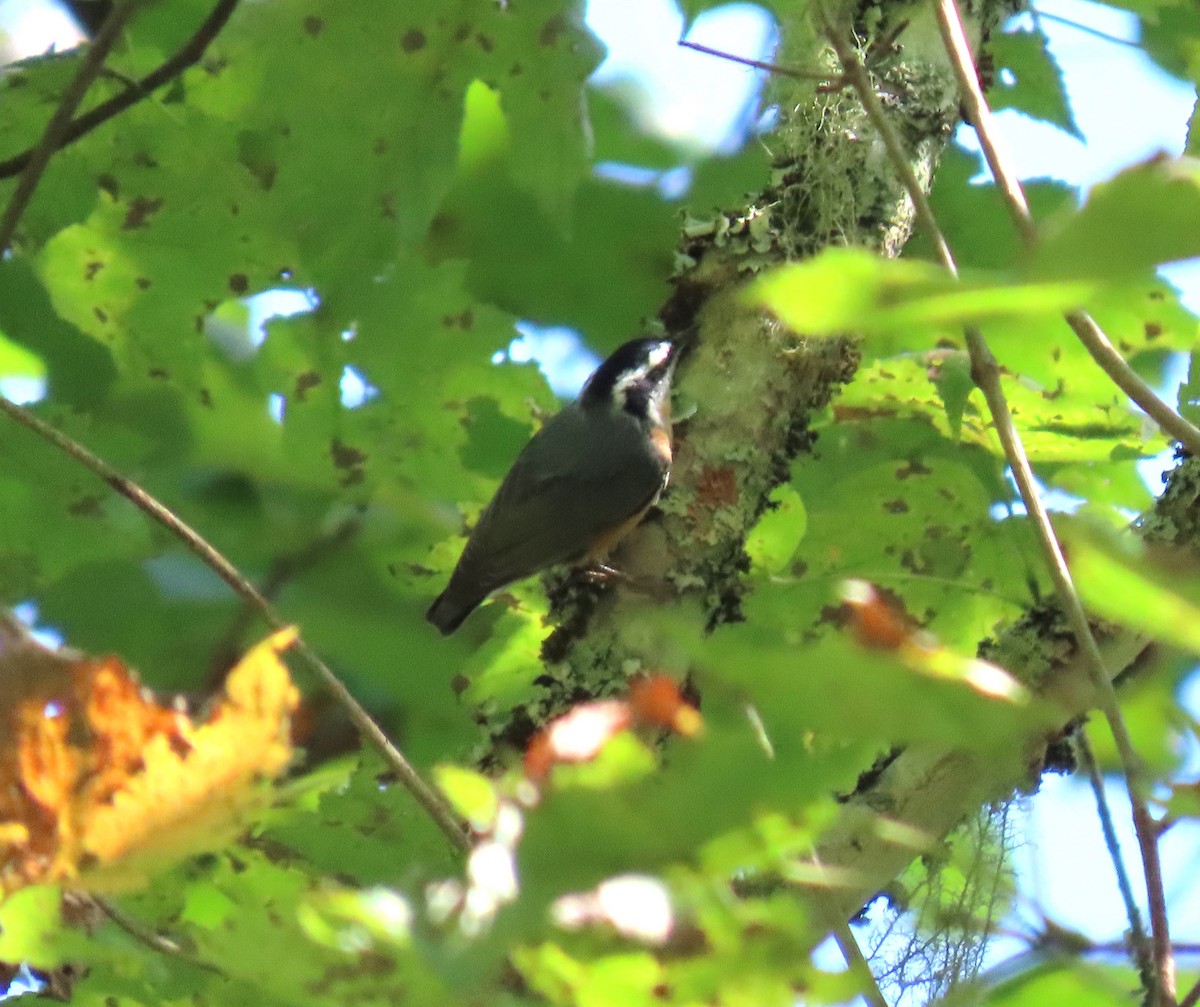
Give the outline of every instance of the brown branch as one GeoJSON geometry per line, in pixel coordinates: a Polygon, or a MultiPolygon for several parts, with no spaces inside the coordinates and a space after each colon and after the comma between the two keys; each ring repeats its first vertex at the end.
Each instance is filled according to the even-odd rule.
{"type": "Polygon", "coordinates": [[[842,921],[834,928],[833,935],[849,970],[859,981],[861,995],[869,1007],[889,1007],[869,964],[857,942],[850,925],[842,921]]]}
{"type": "MultiPolygon", "coordinates": [[[[1057,594],[1084,655],[1088,669],[1120,755],[1130,797],[1133,821],[1142,857],[1150,915],[1155,971],[1151,1002],[1173,1003],[1175,998],[1175,969],[1170,940],[1164,887],[1154,825],[1148,809],[1143,766],[1134,749],[1117,702],[1115,690],[1047,514],[1039,499],[1033,474],[1009,412],[999,377],[999,368],[980,332],[968,329],[967,342],[972,364],[972,376],[983,392],[1021,494],[1045,552],[1057,594]]],[[[956,0],[938,0],[937,13],[939,28],[967,108],[997,182],[1024,243],[1031,244],[1037,235],[1020,185],[999,147],[989,108],[981,91],[956,0]]],[[[1200,432],[1188,425],[1200,446],[1200,432]]],[[[1111,373],[1103,360],[1098,360],[1107,372],[1111,373]]]]}
{"type": "Polygon", "coordinates": [[[1195,1007],[1200,1000],[1200,980],[1198,980],[1189,990],[1185,996],[1179,1002],[1178,1007],[1195,1007]]]}
{"type": "Polygon", "coordinates": [[[829,74],[817,71],[806,71],[781,67],[771,63],[757,60],[710,47],[688,40],[679,40],[678,45],[704,54],[749,67],[797,79],[824,82],[829,79],[829,74]]]}
{"type": "MultiPolygon", "coordinates": [[[[258,590],[219,552],[166,506],[84,447],[20,406],[0,397],[0,412],[49,442],[88,469],[142,511],[169,531],[226,583],[236,595],[255,608],[273,629],[282,629],[288,625],[258,590]]],[[[351,719],[368,742],[377,749],[401,782],[457,849],[466,850],[470,845],[469,838],[453,811],[437,791],[424,782],[418,772],[321,658],[303,639],[299,637],[294,649],[316,673],[326,688],[347,710],[351,719]]]]}
{"type": "Polygon", "coordinates": [[[156,952],[175,958],[224,978],[228,978],[225,972],[215,964],[196,957],[189,953],[177,943],[164,935],[148,930],[106,900],[95,896],[89,896],[90,901],[113,923],[136,941],[156,952]]]}
{"type": "Polygon", "coordinates": [[[1035,24],[1043,19],[1065,25],[1109,43],[1136,49],[1142,47],[1140,42],[1120,37],[1075,20],[1039,9],[1034,9],[1026,12],[1031,14],[1035,24]]]}
{"type": "Polygon", "coordinates": [[[7,251],[15,234],[17,226],[35,191],[49,160],[64,141],[71,124],[74,113],[102,68],[106,58],[119,39],[125,26],[136,10],[140,0],[126,0],[114,8],[89,46],[75,74],[64,90],[55,109],[38,142],[28,153],[28,158],[20,170],[20,177],[0,220],[0,256],[7,251]]]}
{"type": "MultiPolygon", "coordinates": [[[[299,549],[275,558],[261,580],[259,592],[268,601],[275,601],[279,592],[286,584],[317,564],[352,540],[361,528],[361,515],[355,514],[341,521],[329,531],[299,549]]],[[[243,636],[253,623],[257,609],[252,603],[244,603],[235,615],[228,629],[215,647],[209,663],[209,685],[216,684],[241,653],[243,636]]]]}
{"type": "MultiPolygon", "coordinates": [[[[1111,680],[1046,511],[1040,499],[1029,461],[1012,419],[1000,381],[998,365],[979,329],[966,327],[966,338],[973,379],[983,392],[1007,460],[1017,482],[1019,492],[1037,532],[1059,598],[1082,651],[1089,676],[1098,691],[1100,705],[1108,721],[1122,759],[1132,805],[1134,823],[1142,853],[1154,937],[1155,985],[1160,994],[1174,998],[1174,970],[1170,947],[1161,870],[1151,817],[1146,803],[1142,767],[1128,735],[1111,680]]],[[[901,140],[884,113],[868,75],[847,39],[835,28],[822,9],[827,34],[869,118],[875,126],[921,220],[933,238],[941,260],[951,275],[957,275],[956,263],[925,194],[909,164],[901,140]]],[[[966,42],[953,0],[939,0],[939,23],[953,13],[962,45],[966,42]]],[[[960,79],[963,73],[962,54],[948,37],[946,43],[960,79]]],[[[1020,187],[1005,169],[993,172],[998,179],[1011,179],[1022,207],[1025,199],[1020,187]]],[[[986,116],[974,120],[982,132],[990,121],[986,116]]],[[[973,63],[967,53],[967,66],[974,80],[973,63]]],[[[986,144],[995,151],[994,137],[989,135],[986,144]]],[[[977,96],[986,108],[975,80],[977,96]]]]}
{"type": "MultiPolygon", "coordinates": [[[[51,152],[73,143],[107,121],[148,97],[151,93],[177,77],[185,70],[197,63],[227,22],[238,4],[238,0],[219,0],[212,11],[180,49],[147,75],[132,83],[128,89],[105,101],[69,123],[51,152]]],[[[23,171],[37,149],[31,148],[0,163],[0,179],[11,177],[23,171]]]]}
{"type": "MultiPolygon", "coordinates": [[[[974,62],[957,7],[953,0],[938,0],[938,21],[944,43],[949,54],[963,103],[979,138],[987,162],[1022,243],[1027,249],[1036,243],[1037,233],[1021,184],[1000,144],[991,111],[980,86],[974,62]]],[[[1200,430],[1184,419],[1160,398],[1141,377],[1136,374],[1087,312],[1077,309],[1065,314],[1066,320],[1093,359],[1118,386],[1172,437],[1182,443],[1191,454],[1200,455],[1200,430]]]]}

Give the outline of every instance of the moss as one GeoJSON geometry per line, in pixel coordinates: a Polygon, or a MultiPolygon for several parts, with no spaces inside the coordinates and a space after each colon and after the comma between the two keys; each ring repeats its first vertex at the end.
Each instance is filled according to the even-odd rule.
{"type": "MultiPolygon", "coordinates": [[[[831,245],[855,244],[897,255],[912,229],[912,208],[854,94],[779,77],[772,85],[772,97],[782,111],[780,126],[769,138],[775,164],[761,191],[737,209],[683,220],[671,293],[653,323],[687,348],[676,382],[676,398],[696,405],[692,414],[676,422],[672,484],[660,504],[660,516],[628,537],[614,564],[651,567],[661,588],[651,597],[618,583],[597,588],[567,576],[547,582],[557,629],[546,642],[543,713],[554,712],[581,695],[605,695],[623,688],[628,669],[655,660],[652,641],[628,639],[628,626],[648,604],[698,608],[698,625],[708,632],[741,617],[748,562],[743,543],[778,485],[790,478],[792,463],[812,448],[811,419],[856,372],[861,354],[852,338],[817,340],[793,332],[744,302],[740,291],[764,268],[810,256],[831,245]]],[[[948,70],[883,43],[870,57],[871,67],[910,144],[919,176],[929,179],[958,115],[948,70]]],[[[831,52],[816,39],[804,13],[785,26],[781,63],[835,73],[831,52]]],[[[851,13],[860,38],[877,37],[912,14],[905,4],[858,4],[851,13]]]]}

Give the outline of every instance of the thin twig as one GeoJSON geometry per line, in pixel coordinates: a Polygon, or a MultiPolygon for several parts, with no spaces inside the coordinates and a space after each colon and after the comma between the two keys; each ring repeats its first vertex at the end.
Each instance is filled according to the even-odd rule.
{"type": "MultiPolygon", "coordinates": [[[[1134,825],[1142,857],[1150,915],[1156,987],[1149,991],[1153,1002],[1173,1004],[1176,994],[1174,961],[1171,948],[1164,887],[1154,825],[1147,806],[1144,770],[1127,730],[1113,686],[1049,518],[1039,498],[1032,471],[1011,418],[999,379],[999,369],[979,331],[967,330],[967,341],[972,363],[972,377],[982,389],[1028,513],[1033,520],[1045,552],[1057,594],[1084,655],[1102,709],[1109,724],[1126,777],[1134,825]]],[[[1032,243],[1036,235],[1021,186],[999,146],[988,106],[975,73],[973,59],[955,0],[937,0],[937,17],[942,38],[959,84],[961,97],[974,124],[989,163],[1023,241],[1032,243]]],[[[1200,445],[1200,431],[1192,430],[1200,445]]]]}
{"type": "Polygon", "coordinates": [[[1097,700],[1112,732],[1127,780],[1135,830],[1142,855],[1153,934],[1156,992],[1174,1001],[1174,969],[1170,946],[1163,884],[1154,828],[1145,799],[1146,789],[1142,764],[1135,751],[1117,701],[1116,694],[1050,520],[1039,497],[1033,474],[1011,417],[999,378],[999,366],[978,329],[968,328],[967,339],[973,381],[982,389],[1007,459],[1047,559],[1057,595],[1084,657],[1087,671],[1097,692],[1097,700]]]}
{"type": "Polygon", "coordinates": [[[1077,21],[1042,10],[1035,6],[1031,6],[1030,12],[1035,20],[1045,19],[1065,25],[1109,43],[1134,48],[1140,48],[1139,42],[1117,36],[1077,21]]]}
{"type": "Polygon", "coordinates": [[[217,965],[194,956],[185,950],[177,943],[164,935],[149,931],[106,900],[95,896],[90,896],[90,901],[117,926],[137,941],[155,951],[181,960],[196,967],[227,979],[226,973],[217,965]]]}
{"type": "Polygon", "coordinates": [[[1198,980],[1189,990],[1179,1002],[1178,1007],[1195,1007],[1200,1000],[1200,980],[1198,980]]]}
{"type": "MultiPolygon", "coordinates": [[[[986,160],[997,183],[997,187],[1023,245],[1028,248],[1036,244],[1036,228],[1020,182],[1001,146],[990,108],[982,92],[974,66],[974,61],[954,0],[938,0],[938,19],[944,43],[949,54],[964,105],[979,138],[986,160]]],[[[1200,455],[1200,431],[1164,402],[1142,378],[1138,376],[1087,312],[1077,309],[1066,313],[1065,319],[1093,359],[1117,385],[1169,435],[1183,444],[1192,455],[1200,455]]]]}
{"type": "MultiPolygon", "coordinates": [[[[132,83],[128,89],[99,104],[78,118],[71,121],[53,149],[60,149],[78,140],[100,125],[141,101],[199,61],[211,43],[223,28],[237,6],[239,0],[220,0],[207,17],[180,49],[147,75],[132,83]]],[[[0,163],[0,179],[11,177],[23,171],[37,149],[31,148],[0,163]]]]}
{"type": "Polygon", "coordinates": [[[9,248],[19,222],[35,191],[48,162],[67,135],[74,113],[101,69],[108,55],[119,39],[125,26],[138,7],[140,0],[125,0],[114,7],[88,48],[75,74],[60,96],[58,103],[37,144],[32,148],[0,221],[0,256],[9,248]]]}
{"type": "Polygon", "coordinates": [[[1072,310],[1065,315],[1065,319],[1089,353],[1111,379],[1169,435],[1180,442],[1194,457],[1200,450],[1200,430],[1183,418],[1154,392],[1150,385],[1131,368],[1090,314],[1081,310],[1072,310]]]}
{"type": "MultiPolygon", "coordinates": [[[[188,525],[159,501],[80,444],[18,405],[0,397],[0,412],[51,443],[94,473],[114,490],[168,530],[227,584],[237,596],[255,607],[270,626],[279,630],[289,625],[275,611],[268,601],[228,560],[188,525]]],[[[293,648],[317,674],[326,688],[347,710],[351,719],[368,742],[378,750],[403,784],[456,848],[464,851],[470,847],[469,838],[452,810],[442,797],[422,779],[417,771],[335,674],[301,637],[293,648]]]]}
{"type": "MultiPolygon", "coordinates": [[[[332,529],[297,550],[275,558],[260,581],[259,593],[269,601],[275,601],[281,589],[301,574],[319,563],[352,540],[362,527],[361,515],[356,513],[338,522],[332,529]]],[[[222,638],[214,648],[209,664],[208,686],[217,684],[241,654],[245,634],[252,625],[257,615],[257,608],[248,602],[242,604],[222,638]]]]}
{"type": "Polygon", "coordinates": [[[1116,874],[1118,886],[1124,905],[1129,926],[1129,938],[1140,973],[1144,977],[1153,976],[1154,962],[1152,951],[1133,892],[1131,882],[1125,867],[1105,789],[1105,785],[1084,727],[1081,726],[1076,737],[1076,746],[1082,763],[1087,773],[1096,802],[1098,815],[1107,849],[1116,874]]]}
{"type": "MultiPolygon", "coordinates": [[[[1020,494],[1040,540],[1058,596],[1074,632],[1121,757],[1128,784],[1135,828],[1141,850],[1151,913],[1155,968],[1155,992],[1161,997],[1174,998],[1174,969],[1169,940],[1161,868],[1152,822],[1146,802],[1142,768],[1121,715],[1115,691],[1047,513],[1039,497],[1032,470],[1012,418],[1000,380],[999,367],[979,329],[969,325],[965,331],[973,381],[983,392],[996,430],[1020,494]]],[[[922,223],[928,228],[945,267],[957,276],[955,261],[922,187],[908,163],[901,140],[884,113],[867,74],[848,40],[837,30],[822,8],[818,8],[825,21],[825,30],[872,124],[876,127],[922,223]]],[[[969,71],[985,115],[974,120],[986,149],[997,150],[993,134],[984,139],[982,132],[991,121],[974,76],[973,62],[967,49],[965,68],[962,64],[963,49],[954,48],[943,26],[943,34],[959,79],[969,71]]],[[[965,48],[965,39],[953,0],[938,0],[939,24],[951,16],[957,25],[957,35],[965,48]]],[[[1025,197],[1015,179],[1011,178],[1021,206],[1025,197]]],[[[1004,167],[992,173],[999,179],[1010,177],[1004,167]]]]}
{"type": "Polygon", "coordinates": [[[889,1007],[849,924],[841,922],[833,930],[834,938],[850,971],[859,981],[859,992],[870,1007],[889,1007]]]}
{"type": "Polygon", "coordinates": [[[829,80],[829,74],[817,71],[808,71],[785,68],[766,62],[757,60],[709,47],[699,43],[687,40],[679,40],[679,46],[734,63],[780,75],[805,80],[825,81],[829,80]]]}

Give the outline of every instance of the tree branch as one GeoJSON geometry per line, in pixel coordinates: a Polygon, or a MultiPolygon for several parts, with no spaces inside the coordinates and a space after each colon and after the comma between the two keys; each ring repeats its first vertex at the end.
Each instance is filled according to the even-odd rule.
{"type": "MultiPolygon", "coordinates": [[[[228,585],[236,595],[255,608],[273,629],[283,629],[289,624],[275,612],[268,601],[229,561],[194,530],[154,497],[81,445],[18,405],[0,397],[0,412],[49,442],[88,469],[177,538],[228,585]]],[[[437,791],[424,782],[418,772],[321,658],[302,638],[298,638],[294,649],[316,673],[326,688],[347,710],[351,719],[369,743],[378,750],[403,785],[458,850],[467,850],[470,845],[469,838],[453,811],[437,791]]]]}
{"type": "Polygon", "coordinates": [[[103,66],[105,59],[117,42],[125,26],[135,12],[140,0],[126,0],[116,5],[89,46],[74,76],[63,91],[57,106],[37,144],[29,151],[16,186],[0,220],[0,256],[8,250],[19,222],[35,191],[48,162],[67,136],[74,113],[103,66]]]}
{"type": "MultiPolygon", "coordinates": [[[[983,389],[1029,514],[1033,518],[1048,559],[1056,591],[1084,653],[1126,775],[1134,822],[1145,874],[1156,972],[1151,1001],[1173,1003],[1175,998],[1175,969],[1170,940],[1166,902],[1155,829],[1146,803],[1147,789],[1143,768],[1134,749],[1118,705],[1116,695],[1056,537],[1038,497],[1032,472],[1008,413],[997,366],[980,334],[968,334],[973,376],[983,389]]],[[[980,87],[956,0],[937,0],[938,25],[965,104],[1022,241],[1029,246],[1036,240],[1036,232],[1022,188],[1000,147],[988,105],[980,87]]],[[[1068,314],[1068,321],[1102,368],[1124,389],[1141,382],[1117,353],[1096,355],[1096,349],[1112,348],[1089,316],[1079,311],[1068,314]]],[[[1133,399],[1154,417],[1167,413],[1169,425],[1158,420],[1193,453],[1200,447],[1200,433],[1151,393],[1149,400],[1133,399]]]]}
{"type": "Polygon", "coordinates": [[[829,74],[818,71],[807,71],[782,68],[774,64],[738,55],[713,48],[690,40],[682,39],[678,43],[680,47],[687,48],[700,53],[713,56],[731,62],[772,73],[780,73],[797,79],[810,80],[822,82],[828,80],[829,74]]]}
{"type": "Polygon", "coordinates": [[[1178,1007],[1195,1007],[1200,1000],[1200,980],[1198,980],[1189,990],[1185,996],[1179,1002],[1178,1007]]]}
{"type": "MultiPolygon", "coordinates": [[[[937,7],[939,26],[959,87],[961,96],[1003,200],[1023,245],[1028,248],[1036,244],[1037,232],[1021,184],[1000,144],[990,109],[979,83],[974,62],[956,5],[952,0],[939,0],[937,7]]],[[[1200,431],[1159,398],[1145,381],[1136,374],[1089,314],[1081,309],[1065,314],[1065,319],[1094,360],[1119,387],[1172,437],[1182,443],[1192,455],[1200,455],[1200,431]]]]}
{"type": "MultiPolygon", "coordinates": [[[[983,391],[992,419],[1028,514],[1034,524],[1059,598],[1082,654],[1101,707],[1112,730],[1125,771],[1146,878],[1154,942],[1156,996],[1174,998],[1174,970],[1171,955],[1161,871],[1152,822],[1145,800],[1144,774],[1121,715],[1112,682],[1048,516],[1040,500],[1033,474],[999,379],[999,367],[982,334],[975,327],[967,327],[966,336],[973,380],[983,391]]],[[[870,120],[875,126],[921,220],[925,224],[948,271],[957,276],[955,260],[895,131],[881,107],[864,67],[850,44],[820,7],[827,34],[870,120]]],[[[978,86],[961,21],[954,0],[939,0],[938,21],[962,91],[973,94],[968,106],[990,161],[999,155],[987,105],[978,86]]],[[[992,167],[999,188],[1006,194],[1024,241],[1031,242],[1035,234],[1021,187],[1002,159],[992,167]]]]}
{"type": "Polygon", "coordinates": [[[1151,948],[1132,889],[1131,881],[1125,867],[1111,812],[1105,792],[1105,784],[1086,733],[1086,727],[1081,727],[1076,737],[1076,745],[1096,800],[1098,814],[1107,849],[1115,871],[1119,889],[1124,905],[1129,926],[1130,939],[1136,962],[1143,978],[1153,976],[1154,962],[1151,948]]]}
{"type": "Polygon", "coordinates": [[[858,978],[860,985],[860,992],[869,1007],[889,1007],[868,962],[859,946],[851,928],[846,922],[842,921],[833,929],[833,936],[851,973],[858,978]]]}
{"type": "Polygon", "coordinates": [[[220,967],[210,962],[192,955],[174,941],[164,935],[148,930],[107,900],[96,896],[88,896],[89,900],[113,923],[136,941],[157,952],[178,959],[203,970],[225,978],[229,978],[220,967]]]}
{"type": "MultiPolygon", "coordinates": [[[[151,93],[177,77],[185,70],[197,63],[227,22],[238,4],[238,0],[219,0],[212,11],[182,47],[158,67],[131,85],[127,90],[101,103],[78,118],[70,121],[52,149],[51,153],[76,141],[107,121],[148,97],[151,93]]],[[[34,156],[37,148],[32,148],[0,162],[0,179],[11,177],[23,171],[34,156]]],[[[99,39],[90,43],[94,47],[99,39]]]]}

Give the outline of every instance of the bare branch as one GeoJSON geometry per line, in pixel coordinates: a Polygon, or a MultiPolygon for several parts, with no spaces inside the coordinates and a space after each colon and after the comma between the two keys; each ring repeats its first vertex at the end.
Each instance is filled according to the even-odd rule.
{"type": "MultiPolygon", "coordinates": [[[[272,628],[281,629],[288,625],[264,597],[229,561],[194,530],[154,497],[81,445],[18,405],[0,397],[0,412],[49,442],[88,469],[180,540],[187,548],[218,575],[241,598],[256,609],[272,628]]],[[[457,849],[466,850],[470,845],[469,838],[452,810],[439,793],[427,784],[412,765],[329,667],[303,639],[298,638],[295,650],[316,673],[326,688],[347,710],[351,719],[368,742],[377,749],[401,782],[457,849]]]]}
{"type": "Polygon", "coordinates": [[[57,106],[37,144],[32,148],[0,221],[0,255],[7,251],[15,234],[17,226],[35,191],[49,160],[64,141],[75,111],[102,68],[106,58],[120,37],[125,26],[136,10],[140,0],[126,0],[116,5],[89,46],[74,76],[63,91],[57,106]]]}
{"type": "Polygon", "coordinates": [[[798,79],[826,82],[829,78],[829,74],[817,71],[807,71],[784,68],[771,63],[757,60],[713,48],[702,44],[687,40],[680,40],[678,44],[682,47],[686,48],[745,66],[798,79]]]}
{"type": "Polygon", "coordinates": [[[164,935],[148,930],[105,899],[89,895],[89,900],[112,922],[136,941],[157,952],[183,961],[196,967],[227,979],[226,974],[219,966],[190,954],[177,943],[164,935]]]}
{"type": "MultiPolygon", "coordinates": [[[[982,389],[1021,494],[1045,551],[1057,594],[1084,655],[1124,768],[1146,880],[1156,972],[1152,999],[1158,1003],[1175,1001],[1175,970],[1170,941],[1163,882],[1154,826],[1146,802],[1146,783],[1142,763],[1135,752],[1118,705],[1115,692],[1059,544],[1037,491],[1031,468],[1013,424],[999,379],[999,368],[980,332],[968,330],[967,341],[972,363],[972,377],[982,389]]],[[[937,0],[938,24],[962,94],[994,175],[1023,241],[1031,244],[1037,236],[1022,189],[999,148],[988,106],[977,80],[972,57],[955,0],[937,0]]],[[[1200,446],[1200,432],[1188,425],[1200,446]]]]}
{"type": "Polygon", "coordinates": [[[1120,37],[1075,20],[1040,9],[1031,9],[1029,12],[1036,22],[1044,19],[1067,26],[1103,41],[1116,45],[1137,49],[1141,48],[1141,43],[1130,39],[1120,37]]]}
{"type": "Polygon", "coordinates": [[[1144,977],[1152,975],[1154,966],[1151,947],[1133,894],[1132,887],[1122,856],[1105,790],[1105,785],[1084,727],[1081,727],[1076,738],[1076,745],[1096,800],[1097,810],[1107,849],[1114,867],[1129,926],[1131,944],[1139,970],[1144,977]]]}
{"type": "MultiPolygon", "coordinates": [[[[180,49],[147,75],[132,83],[127,90],[101,103],[78,118],[71,121],[50,152],[60,149],[76,141],[104,123],[143,100],[156,90],[176,78],[185,70],[197,63],[227,22],[238,4],[238,0],[219,0],[212,11],[180,49]]],[[[36,148],[31,148],[0,163],[0,179],[15,176],[24,170],[34,155],[36,148]]]]}
{"type": "MultiPolygon", "coordinates": [[[[1145,801],[1144,771],[1133,747],[1117,703],[1115,691],[1050,521],[1039,497],[1030,464],[1013,421],[999,378],[999,367],[980,331],[968,326],[966,335],[973,379],[983,392],[993,421],[1026,509],[1037,531],[1060,602],[1064,608],[1122,758],[1132,804],[1134,823],[1142,852],[1154,936],[1155,982],[1160,992],[1174,998],[1174,979],[1161,872],[1153,824],[1145,801]]],[[[885,115],[866,72],[848,41],[822,11],[825,29],[870,120],[876,126],[899,175],[947,270],[957,276],[955,260],[920,184],[908,164],[901,142],[885,115]]],[[[990,122],[989,111],[980,91],[954,0],[939,0],[939,21],[960,82],[969,74],[982,114],[975,120],[985,149],[997,150],[993,134],[984,139],[982,132],[990,122]],[[956,27],[947,28],[944,23],[952,17],[956,27]]],[[[1020,185],[1003,164],[993,170],[1002,191],[1013,191],[1012,206],[1024,208],[1024,224],[1032,237],[1032,224],[1020,185]]]]}
{"type": "MultiPolygon", "coordinates": [[[[943,40],[949,54],[964,105],[979,138],[984,154],[1021,241],[1027,248],[1036,243],[1037,233],[1021,184],[1000,144],[990,109],[980,86],[957,6],[952,0],[938,0],[938,18],[943,40]]],[[[1066,313],[1065,319],[1094,360],[1116,384],[1172,437],[1182,443],[1192,455],[1200,455],[1200,431],[1159,398],[1145,381],[1133,371],[1089,314],[1080,309],[1066,313]]]]}
{"type": "Polygon", "coordinates": [[[1178,1007],[1195,1007],[1200,1000],[1200,980],[1198,980],[1189,990],[1185,996],[1179,1002],[1178,1007]]]}
{"type": "Polygon", "coordinates": [[[842,921],[833,929],[833,936],[851,973],[859,980],[860,992],[869,1007],[889,1007],[849,925],[842,921]]]}

